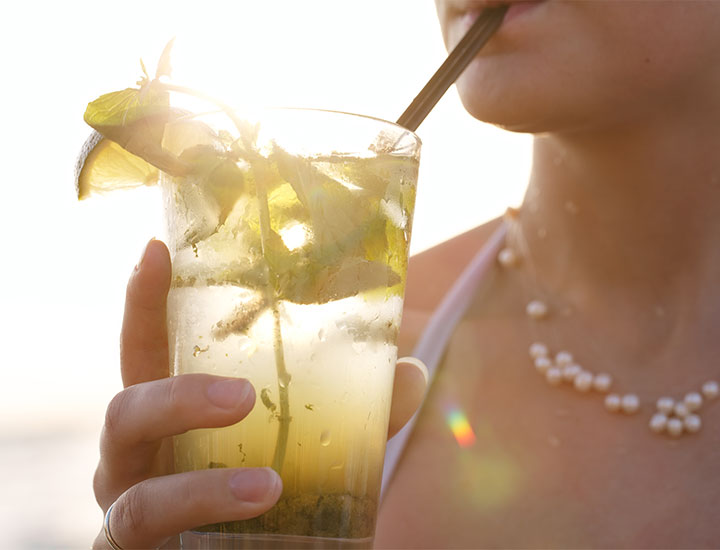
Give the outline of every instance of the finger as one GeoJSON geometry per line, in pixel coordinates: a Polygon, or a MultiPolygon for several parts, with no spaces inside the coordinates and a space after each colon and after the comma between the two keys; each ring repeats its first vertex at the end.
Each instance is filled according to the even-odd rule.
{"type": "Polygon", "coordinates": [[[168,376],[168,350],[166,320],[166,304],[171,276],[171,267],[169,253],[165,244],[152,238],[148,243],[140,261],[133,271],[127,286],[125,310],[121,336],[121,367],[123,383],[125,387],[145,381],[152,380],[168,376]]]}
{"type": "MultiPolygon", "coordinates": [[[[282,492],[282,480],[271,468],[247,468],[243,469],[212,469],[152,478],[133,486],[116,500],[109,515],[109,529],[112,536],[122,548],[155,548],[162,545],[171,537],[189,529],[208,524],[252,518],[264,513],[276,503],[282,492]]],[[[100,534],[96,543],[101,548],[104,543],[104,535],[100,534]]]]}
{"type": "Polygon", "coordinates": [[[388,435],[388,439],[396,434],[411,418],[423,402],[428,382],[428,371],[423,362],[413,357],[406,357],[398,360],[396,367],[392,398],[388,435]]]}
{"type": "Polygon", "coordinates": [[[249,414],[255,404],[255,393],[251,384],[245,379],[227,378],[203,374],[188,374],[130,386],[114,397],[107,410],[105,423],[101,436],[101,459],[95,479],[96,491],[99,501],[111,500],[131,485],[148,477],[155,464],[154,460],[162,440],[167,437],[183,433],[191,429],[227,426],[236,423],[249,414]]]}

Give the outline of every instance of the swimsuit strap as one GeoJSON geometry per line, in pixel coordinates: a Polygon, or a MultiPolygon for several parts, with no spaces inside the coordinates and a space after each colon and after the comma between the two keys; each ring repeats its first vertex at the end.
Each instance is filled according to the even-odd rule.
{"type": "MultiPolygon", "coordinates": [[[[438,366],[457,324],[464,315],[470,304],[480,282],[493,264],[504,241],[506,232],[506,224],[503,223],[477,253],[455,282],[429,320],[413,351],[413,356],[422,360],[428,368],[428,389],[432,383],[438,366]]],[[[383,473],[381,499],[388,486],[421,410],[421,406],[409,422],[387,443],[383,473]]]]}

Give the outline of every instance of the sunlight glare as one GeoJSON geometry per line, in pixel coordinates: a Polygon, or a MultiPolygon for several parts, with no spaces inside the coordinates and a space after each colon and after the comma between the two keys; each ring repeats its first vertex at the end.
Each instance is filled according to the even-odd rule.
{"type": "Polygon", "coordinates": [[[292,251],[302,247],[310,240],[311,236],[310,229],[304,224],[295,222],[287,225],[280,230],[280,235],[283,242],[288,249],[288,250],[292,251]]]}

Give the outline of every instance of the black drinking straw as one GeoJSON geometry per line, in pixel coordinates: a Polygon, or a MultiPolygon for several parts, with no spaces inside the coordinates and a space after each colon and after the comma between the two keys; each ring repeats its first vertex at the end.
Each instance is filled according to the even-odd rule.
{"type": "Polygon", "coordinates": [[[465,68],[492,36],[499,27],[508,8],[507,4],[496,7],[484,9],[475,22],[421,91],[397,121],[397,124],[409,130],[414,132],[448,89],[455,81],[465,68]]]}

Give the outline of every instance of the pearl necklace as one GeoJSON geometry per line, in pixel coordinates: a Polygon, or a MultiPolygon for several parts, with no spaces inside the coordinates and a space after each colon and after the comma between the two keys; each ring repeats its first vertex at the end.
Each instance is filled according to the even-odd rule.
{"type": "MultiPolygon", "coordinates": [[[[544,342],[535,342],[529,346],[529,355],[536,372],[543,376],[548,384],[555,387],[570,385],[577,391],[584,394],[595,393],[604,394],[604,406],[609,412],[630,415],[636,415],[642,408],[641,400],[636,393],[621,394],[610,391],[614,381],[610,374],[601,372],[597,373],[579,365],[568,350],[560,350],[553,354],[544,342]]],[[[649,420],[648,427],[652,432],[677,438],[685,434],[696,434],[701,428],[702,424],[699,412],[703,405],[716,399],[720,393],[720,386],[716,380],[708,380],[699,389],[685,394],[682,398],[662,396],[655,402],[656,411],[649,420]]],[[[526,306],[526,315],[534,322],[539,322],[547,319],[550,313],[547,304],[541,300],[533,299],[526,306]]],[[[505,269],[517,268],[521,263],[520,255],[512,248],[506,245],[498,254],[498,262],[505,269]]],[[[507,219],[516,220],[518,212],[513,209],[508,209],[507,219]]]]}

